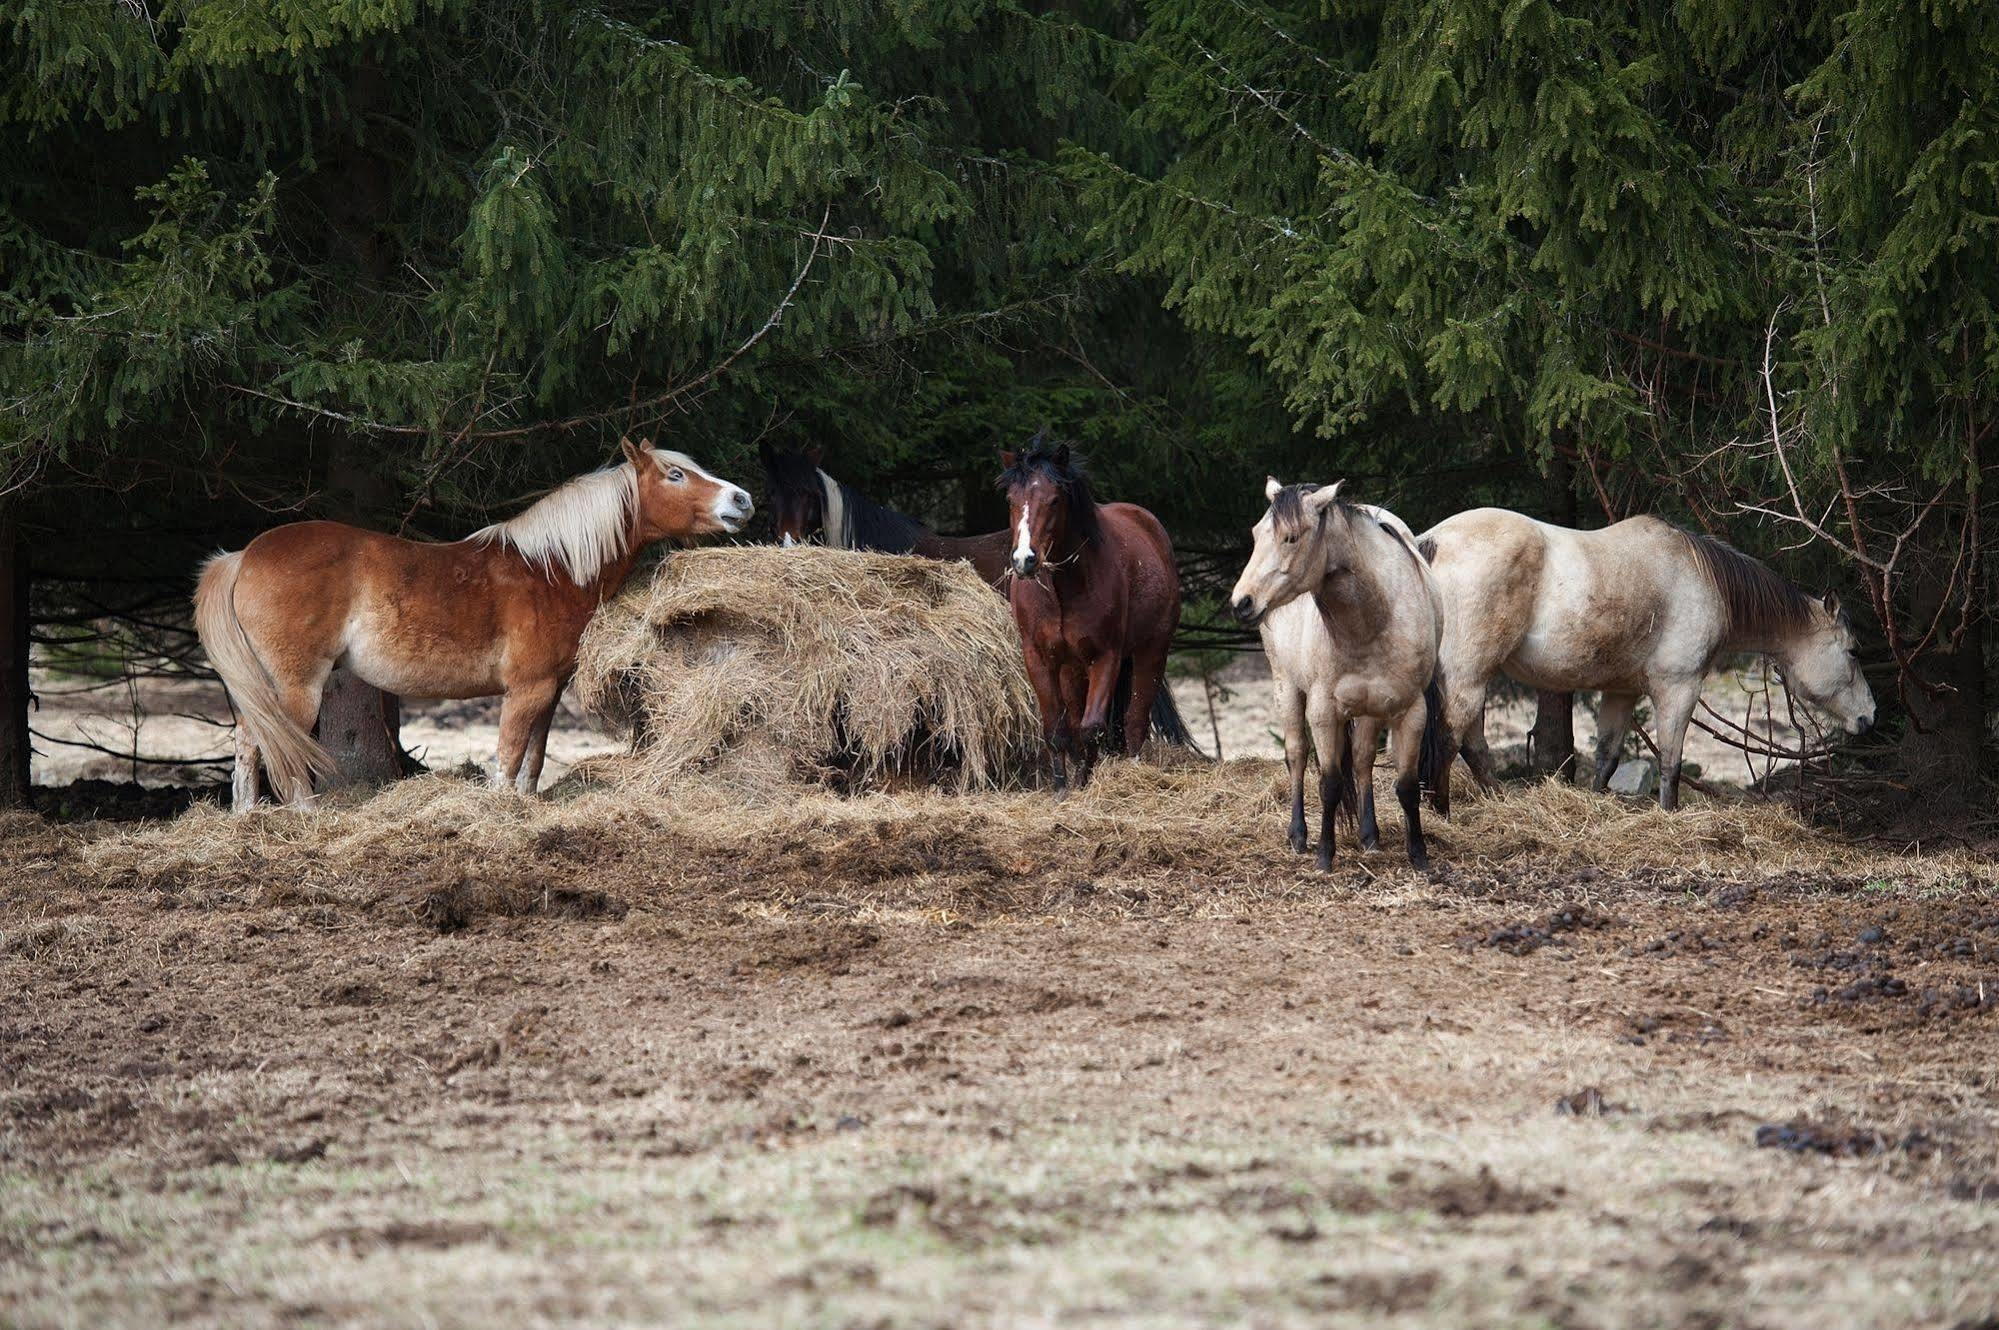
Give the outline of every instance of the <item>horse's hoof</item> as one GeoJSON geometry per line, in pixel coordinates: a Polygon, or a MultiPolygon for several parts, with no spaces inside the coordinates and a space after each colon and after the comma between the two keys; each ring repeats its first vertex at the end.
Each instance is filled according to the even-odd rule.
{"type": "Polygon", "coordinates": [[[1334,860],[1329,852],[1322,848],[1315,858],[1316,867],[1319,871],[1329,873],[1333,871],[1334,860]]]}
{"type": "Polygon", "coordinates": [[[1289,847],[1293,852],[1301,855],[1309,852],[1310,846],[1308,838],[1301,835],[1291,836],[1288,840],[1289,847]]]}
{"type": "Polygon", "coordinates": [[[1360,842],[1360,847],[1363,852],[1370,853],[1379,852],[1380,846],[1378,838],[1363,838],[1360,842]]]}

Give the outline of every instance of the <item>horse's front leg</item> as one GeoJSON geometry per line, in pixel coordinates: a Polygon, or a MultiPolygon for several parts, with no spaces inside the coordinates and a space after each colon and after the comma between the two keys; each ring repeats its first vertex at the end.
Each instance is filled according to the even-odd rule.
{"type": "Polygon", "coordinates": [[[1347,718],[1329,689],[1322,689],[1308,699],[1307,713],[1321,769],[1320,788],[1322,827],[1316,860],[1320,870],[1330,870],[1334,862],[1336,813],[1341,804],[1350,800],[1353,788],[1348,747],[1347,718]]]}
{"type": "Polygon", "coordinates": [[[537,793],[545,760],[547,744],[554,714],[558,707],[562,684],[558,684],[554,695],[536,722],[530,734],[521,772],[515,787],[523,794],[537,793]]]}
{"type": "Polygon", "coordinates": [[[1653,694],[1661,767],[1658,797],[1661,810],[1671,811],[1677,808],[1679,779],[1686,731],[1700,696],[1701,679],[1695,679],[1657,688],[1653,694]]]}
{"type": "MultiPolygon", "coordinates": [[[[1384,723],[1376,717],[1363,716],[1356,718],[1353,725],[1350,763],[1359,800],[1359,842],[1364,851],[1372,852],[1380,847],[1374,795],[1374,775],[1375,757],[1384,723]]],[[[1397,737],[1398,760],[1402,757],[1397,737]]]]}
{"type": "Polygon", "coordinates": [[[1638,700],[1635,694],[1605,692],[1601,698],[1598,710],[1597,733],[1592,788],[1599,793],[1605,789],[1618,764],[1632,713],[1638,700]]]}
{"type": "Polygon", "coordinates": [[[495,789],[517,784],[522,775],[525,759],[537,727],[543,725],[552,710],[558,689],[557,680],[537,679],[510,686],[503,695],[496,757],[488,778],[495,789]]]}
{"type": "Polygon", "coordinates": [[[1305,814],[1304,787],[1306,769],[1311,757],[1311,743],[1305,717],[1305,694],[1287,679],[1280,676],[1274,679],[1287,768],[1291,808],[1288,843],[1293,851],[1301,854],[1307,851],[1310,843],[1305,814]]]}
{"type": "Polygon", "coordinates": [[[1066,715],[1057,669],[1040,653],[1030,647],[1025,654],[1025,666],[1041,717],[1045,744],[1048,750],[1055,797],[1059,799],[1066,794],[1067,785],[1064,751],[1067,741],[1066,715]]]}
{"type": "Polygon", "coordinates": [[[1082,712],[1078,726],[1078,737],[1086,752],[1094,755],[1110,725],[1121,659],[1116,653],[1105,653],[1094,657],[1087,669],[1082,712]]]}
{"type": "Polygon", "coordinates": [[[1087,667],[1070,662],[1062,666],[1059,673],[1059,684],[1062,700],[1063,721],[1062,734],[1065,749],[1074,762],[1077,786],[1086,785],[1092,773],[1097,752],[1098,737],[1085,734],[1085,721],[1088,710],[1092,675],[1087,667]]]}

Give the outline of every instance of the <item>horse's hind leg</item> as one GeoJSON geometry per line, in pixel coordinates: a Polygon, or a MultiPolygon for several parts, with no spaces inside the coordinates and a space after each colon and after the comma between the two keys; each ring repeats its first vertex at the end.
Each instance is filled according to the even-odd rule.
{"type": "Polygon", "coordinates": [[[261,793],[261,751],[249,737],[240,720],[234,734],[234,763],[232,773],[232,811],[238,813],[248,812],[256,805],[261,793]]]}
{"type": "MultiPolygon", "coordinates": [[[[292,720],[303,732],[312,733],[317,723],[324,685],[331,668],[330,662],[319,670],[317,680],[279,682],[279,694],[281,703],[292,720]]],[[[289,789],[278,789],[274,791],[283,802],[303,810],[309,810],[316,806],[317,798],[313,788],[312,775],[309,771],[289,789]]]]}
{"type": "Polygon", "coordinates": [[[1420,699],[1395,721],[1392,733],[1392,742],[1396,764],[1395,791],[1404,816],[1406,849],[1411,866],[1427,872],[1429,868],[1426,845],[1421,827],[1420,766],[1423,733],[1427,716],[1427,705],[1420,699]]]}
{"type": "MultiPolygon", "coordinates": [[[[1351,752],[1351,763],[1359,801],[1359,842],[1365,852],[1379,849],[1379,839],[1375,808],[1374,777],[1375,756],[1383,726],[1383,721],[1373,717],[1357,717],[1354,723],[1351,752]]],[[[1399,736],[1396,741],[1396,755],[1400,766],[1402,742],[1399,736]]]]}
{"type": "Polygon", "coordinates": [[[1686,731],[1700,696],[1700,678],[1656,689],[1653,696],[1661,769],[1658,796],[1661,810],[1671,811],[1677,808],[1681,762],[1686,731]]]}
{"type": "Polygon", "coordinates": [[[1599,704],[1592,789],[1598,792],[1604,790],[1619,761],[1631,716],[1637,701],[1636,694],[1604,692],[1599,704]]]}

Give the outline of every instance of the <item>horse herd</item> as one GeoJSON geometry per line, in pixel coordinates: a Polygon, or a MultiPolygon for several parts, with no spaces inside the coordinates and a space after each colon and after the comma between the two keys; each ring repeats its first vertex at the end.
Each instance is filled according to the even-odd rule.
{"type": "MultiPolygon", "coordinates": [[[[1289,772],[1292,848],[1308,849],[1303,780],[1314,749],[1320,768],[1319,866],[1333,864],[1335,809],[1356,805],[1363,848],[1378,842],[1371,774],[1377,744],[1388,735],[1411,864],[1427,867],[1419,795],[1448,815],[1450,762],[1461,753],[1481,787],[1494,785],[1482,718],[1487,687],[1499,672],[1538,689],[1602,692],[1595,773],[1599,787],[1615,765],[1636,702],[1649,697],[1656,713],[1663,808],[1676,807],[1681,749],[1705,676],[1725,652],[1761,652],[1775,658],[1789,689],[1858,735],[1873,723],[1874,701],[1854,656],[1854,631],[1834,596],[1815,599],[1730,545],[1647,516],[1588,531],[1559,528],[1498,508],[1461,512],[1418,536],[1389,511],[1343,499],[1340,487],[1269,482],[1251,556],[1229,599],[1236,618],[1258,628],[1273,671],[1289,772]]],[[[755,509],[749,494],[681,454],[624,441],[622,462],[571,480],[516,516],[452,543],[415,542],[326,521],[282,525],[204,566],[195,595],[195,625],[237,713],[233,803],[238,812],[255,805],[264,770],[283,801],[307,807],[332,761],[311,734],[325,682],[335,665],[394,695],[503,698],[494,782],[537,788],[551,719],[591,614],[620,588],[645,545],[741,531],[755,509]]],[[[1099,502],[1070,447],[1037,440],[1001,458],[1008,528],[979,537],[947,538],[825,473],[819,452],[761,451],[778,540],[966,560],[1011,603],[1059,797],[1108,748],[1135,754],[1151,732],[1186,741],[1163,676],[1182,601],[1170,539],[1155,515],[1130,503],[1099,502]]]]}

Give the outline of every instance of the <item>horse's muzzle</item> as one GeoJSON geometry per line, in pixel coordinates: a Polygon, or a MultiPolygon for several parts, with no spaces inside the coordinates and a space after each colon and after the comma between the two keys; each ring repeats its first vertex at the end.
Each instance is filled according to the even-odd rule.
{"type": "Polygon", "coordinates": [[[1855,737],[1867,734],[1874,726],[1874,716],[1870,714],[1859,717],[1852,723],[1851,732],[1855,737]]]}
{"type": "Polygon", "coordinates": [[[731,535],[740,530],[754,514],[754,504],[748,492],[740,488],[734,488],[716,499],[713,511],[716,519],[731,535]]]}
{"type": "Polygon", "coordinates": [[[1030,551],[1024,554],[1016,555],[1012,561],[1013,570],[1017,576],[1026,577],[1033,577],[1041,564],[1037,555],[1030,551]]]}
{"type": "Polygon", "coordinates": [[[1237,620],[1246,626],[1254,625],[1260,618],[1261,614],[1250,596],[1242,596],[1233,601],[1232,610],[1237,620]]]}

